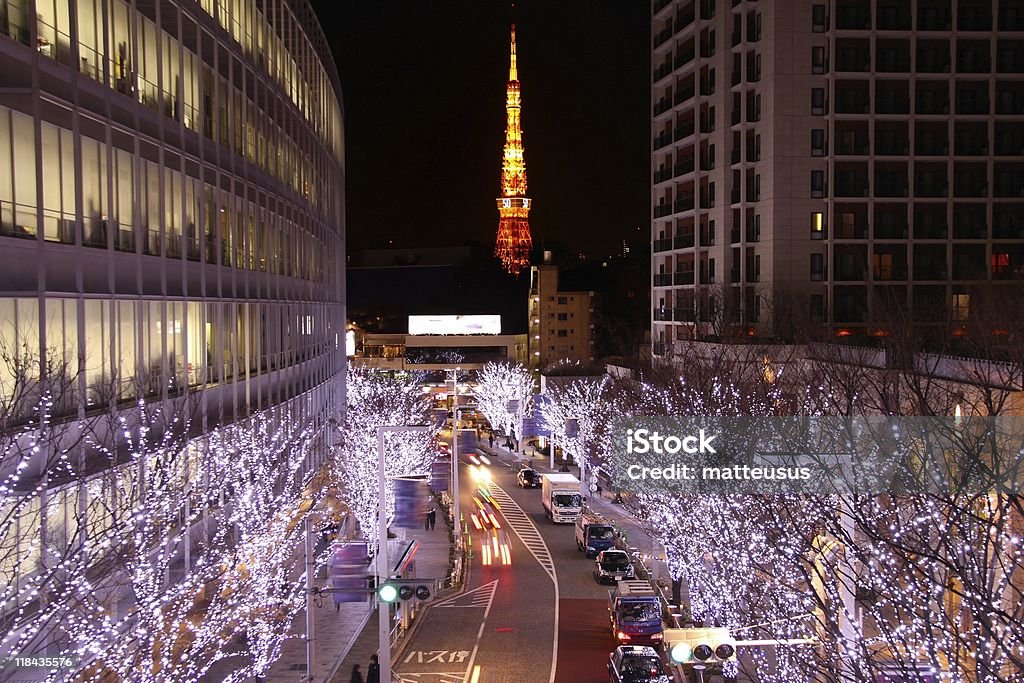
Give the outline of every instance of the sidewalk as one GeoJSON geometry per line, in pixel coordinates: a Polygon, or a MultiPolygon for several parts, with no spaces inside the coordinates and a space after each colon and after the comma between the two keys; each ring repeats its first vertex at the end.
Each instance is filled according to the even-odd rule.
{"type": "MultiPolygon", "coordinates": [[[[449,527],[444,523],[445,517],[439,514],[437,526],[432,530],[417,529],[404,531],[406,540],[419,540],[419,547],[414,557],[416,578],[436,578],[438,585],[443,582],[449,571],[449,551],[451,547],[449,540],[449,527]]],[[[378,619],[376,609],[372,614],[350,646],[340,653],[342,659],[332,678],[318,678],[316,683],[349,683],[353,665],[360,664],[364,676],[372,654],[376,654],[379,648],[378,619]]]]}
{"type": "MultiPolygon", "coordinates": [[[[377,615],[374,603],[344,603],[336,610],[330,594],[324,594],[321,607],[315,610],[315,646],[314,683],[328,683],[335,681],[349,683],[353,663],[360,663],[365,674],[369,659],[378,650],[377,615]]],[[[421,529],[405,530],[405,539],[420,541],[414,558],[417,577],[444,580],[449,568],[449,551],[448,528],[440,517],[441,524],[431,531],[421,529]]],[[[280,656],[258,683],[295,683],[306,680],[305,609],[296,615],[287,640],[283,643],[280,656]]],[[[219,665],[215,665],[202,680],[211,682],[224,680],[235,667],[230,658],[219,665]]],[[[318,576],[316,582],[317,587],[328,587],[326,577],[318,576]]],[[[257,683],[252,679],[246,683],[257,683]]]]}

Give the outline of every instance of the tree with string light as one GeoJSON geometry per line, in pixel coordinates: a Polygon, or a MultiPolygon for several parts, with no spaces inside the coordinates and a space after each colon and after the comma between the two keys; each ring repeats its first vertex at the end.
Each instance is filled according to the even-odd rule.
{"type": "Polygon", "coordinates": [[[477,375],[477,383],[475,391],[479,408],[493,428],[522,437],[522,419],[532,413],[533,379],[528,369],[521,365],[504,362],[489,362],[483,366],[477,375]],[[513,400],[518,408],[513,411],[508,410],[513,400]]]}
{"type": "MultiPolygon", "coordinates": [[[[345,498],[357,521],[361,533],[373,543],[377,537],[378,483],[377,428],[383,426],[432,424],[431,404],[416,376],[407,374],[395,375],[371,369],[349,366],[347,378],[348,407],[340,422],[341,435],[335,450],[335,460],[345,498]]],[[[431,447],[434,433],[410,432],[398,434],[388,432],[385,436],[385,450],[388,520],[394,515],[393,477],[429,473],[435,454],[431,447]]]]}

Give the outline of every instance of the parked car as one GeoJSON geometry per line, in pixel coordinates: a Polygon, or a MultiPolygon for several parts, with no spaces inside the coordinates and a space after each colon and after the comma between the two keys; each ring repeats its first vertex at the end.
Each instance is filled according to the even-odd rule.
{"type": "Polygon", "coordinates": [[[522,468],[517,475],[517,482],[520,487],[525,488],[539,488],[541,485],[541,476],[537,471],[531,468],[522,468]]]}
{"type": "Polygon", "coordinates": [[[628,555],[625,551],[612,549],[603,551],[598,554],[594,564],[593,576],[598,583],[614,583],[619,580],[634,579],[635,571],[628,555]]]}
{"type": "Polygon", "coordinates": [[[614,652],[610,653],[608,666],[610,683],[637,683],[641,682],[670,683],[670,679],[660,658],[654,648],[647,646],[618,646],[614,652]]]}

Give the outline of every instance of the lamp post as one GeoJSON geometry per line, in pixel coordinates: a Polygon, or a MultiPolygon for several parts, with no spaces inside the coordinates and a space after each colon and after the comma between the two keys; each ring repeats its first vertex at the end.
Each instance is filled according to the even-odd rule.
{"type": "Polygon", "coordinates": [[[445,368],[454,372],[452,393],[453,401],[452,446],[452,471],[451,475],[452,487],[452,510],[454,533],[455,548],[461,548],[461,540],[462,534],[459,495],[459,482],[458,461],[459,457],[458,446],[458,423],[460,409],[458,405],[458,374],[461,368],[457,366],[453,368],[445,368]]]}
{"type": "MultiPolygon", "coordinates": [[[[378,456],[378,492],[379,496],[378,511],[378,544],[376,560],[376,574],[379,582],[388,578],[389,572],[387,553],[387,536],[386,475],[384,454],[385,450],[385,433],[428,432],[433,428],[427,425],[416,425],[394,426],[377,426],[378,456]]],[[[380,680],[387,682],[392,681],[390,642],[390,605],[381,600],[378,593],[379,662],[380,672],[380,680]]]]}

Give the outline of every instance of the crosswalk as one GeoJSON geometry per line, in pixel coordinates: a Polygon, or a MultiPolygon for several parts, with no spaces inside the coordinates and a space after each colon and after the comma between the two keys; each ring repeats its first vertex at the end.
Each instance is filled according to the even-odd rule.
{"type": "Polygon", "coordinates": [[[500,506],[501,512],[508,524],[533,556],[553,581],[557,584],[554,562],[544,540],[529,517],[515,501],[500,487],[493,483],[489,486],[491,494],[500,506]]]}

